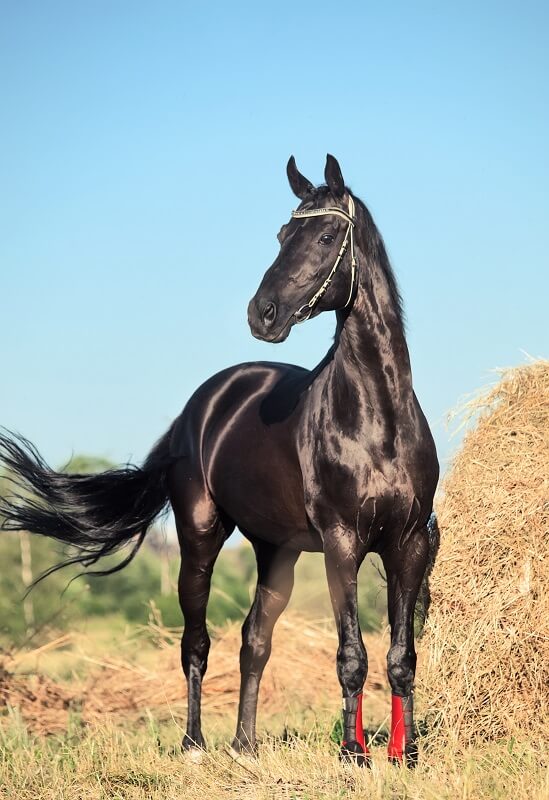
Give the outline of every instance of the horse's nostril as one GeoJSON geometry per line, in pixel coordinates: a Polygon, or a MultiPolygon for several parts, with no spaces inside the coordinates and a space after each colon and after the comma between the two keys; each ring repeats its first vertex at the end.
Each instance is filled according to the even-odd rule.
{"type": "Polygon", "coordinates": [[[277,308],[275,304],[269,301],[265,306],[262,313],[263,321],[266,326],[271,326],[274,322],[276,318],[277,314],[277,308]]]}

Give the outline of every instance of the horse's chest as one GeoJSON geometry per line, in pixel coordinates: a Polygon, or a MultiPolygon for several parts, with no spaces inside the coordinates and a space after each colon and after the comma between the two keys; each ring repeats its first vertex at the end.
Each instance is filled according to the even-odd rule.
{"type": "Polygon", "coordinates": [[[357,445],[340,451],[328,448],[319,449],[303,464],[303,472],[305,503],[308,516],[322,532],[339,527],[354,530],[364,546],[371,547],[385,532],[406,529],[418,515],[418,506],[415,489],[410,475],[393,461],[377,459],[367,450],[357,445]]]}

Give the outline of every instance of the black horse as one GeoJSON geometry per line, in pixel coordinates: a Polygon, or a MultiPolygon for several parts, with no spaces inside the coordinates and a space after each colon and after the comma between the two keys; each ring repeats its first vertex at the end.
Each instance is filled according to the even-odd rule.
{"type": "Polygon", "coordinates": [[[182,665],[188,684],[188,724],[182,746],[196,756],[205,745],[201,727],[201,690],[210,644],[206,626],[206,610],[214,561],[236,525],[254,546],[258,571],[257,591],[242,632],[240,699],[236,735],[231,748],[239,754],[253,754],[256,740],[255,722],[260,678],[270,654],[272,631],[292,592],[295,564],[301,551],[322,551],[339,637],[337,672],[343,694],[344,738],[341,757],[364,765],[370,761],[362,726],[362,693],[367,674],[367,658],[357,614],[357,573],[368,551],[380,554],[386,571],[391,642],[388,654],[388,675],[393,695],[390,759],[414,763],[417,756],[412,719],[412,694],[416,662],[413,626],[414,607],[429,558],[429,524],[439,466],[430,430],[414,393],[400,298],[383,242],[366,206],[346,188],[336,159],[327,156],[324,185],[316,188],[298,172],[293,156],[286,167],[291,187],[302,203],[279,233],[280,251],[249,304],[248,315],[252,335],[269,342],[284,342],[294,324],[335,309],[337,322],[334,344],[313,371],[286,364],[257,362],[238,365],[213,376],[200,387],[140,468],[130,467],[94,475],[69,475],[52,471],[28,441],[6,434],[0,438],[0,454],[20,492],[0,505],[5,530],[27,530],[72,544],[77,552],[70,560],[88,566],[131,540],[131,550],[115,569],[120,569],[133,558],[153,520],[170,500],[175,514],[182,557],[178,592],[185,623],[182,641],[182,665]]]}

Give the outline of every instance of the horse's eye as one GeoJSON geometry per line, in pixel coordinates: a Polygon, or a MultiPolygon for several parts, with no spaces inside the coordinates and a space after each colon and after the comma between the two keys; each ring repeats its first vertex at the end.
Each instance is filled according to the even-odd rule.
{"type": "Polygon", "coordinates": [[[330,234],[324,234],[319,238],[319,243],[324,245],[328,245],[332,244],[334,240],[334,236],[330,234]]]}

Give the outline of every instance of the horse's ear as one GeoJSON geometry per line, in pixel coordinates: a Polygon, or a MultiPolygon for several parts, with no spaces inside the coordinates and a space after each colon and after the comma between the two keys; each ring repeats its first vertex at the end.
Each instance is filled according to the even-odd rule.
{"type": "Polygon", "coordinates": [[[301,174],[297,168],[294,156],[292,155],[289,159],[287,166],[287,174],[290,186],[295,195],[302,200],[307,196],[314,192],[314,188],[310,181],[301,174]]]}
{"type": "Polygon", "coordinates": [[[338,162],[332,155],[327,154],[326,160],[325,175],[326,184],[334,196],[339,198],[343,196],[345,190],[345,186],[341,170],[338,162]]]}

